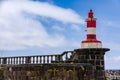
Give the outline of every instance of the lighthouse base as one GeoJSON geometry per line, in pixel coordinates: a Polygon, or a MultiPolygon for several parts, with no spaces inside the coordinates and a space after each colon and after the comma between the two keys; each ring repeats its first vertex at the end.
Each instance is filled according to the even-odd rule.
{"type": "Polygon", "coordinates": [[[89,42],[85,43],[83,43],[81,44],[81,48],[102,48],[102,43],[89,42]]]}
{"type": "MultiPolygon", "coordinates": [[[[78,61],[80,63],[88,63],[93,65],[93,66],[94,72],[93,70],[94,74],[94,79],[85,79],[86,80],[106,80],[105,73],[105,71],[104,66],[105,68],[104,61],[104,56],[106,52],[107,51],[111,50],[107,48],[81,48],[79,49],[75,49],[74,51],[74,55],[72,59],[73,59],[73,62],[75,59],[76,63],[78,61]]],[[[92,74],[88,72],[87,72],[85,73],[92,74]]],[[[84,79],[80,79],[83,80],[84,80],[84,79]]]]}

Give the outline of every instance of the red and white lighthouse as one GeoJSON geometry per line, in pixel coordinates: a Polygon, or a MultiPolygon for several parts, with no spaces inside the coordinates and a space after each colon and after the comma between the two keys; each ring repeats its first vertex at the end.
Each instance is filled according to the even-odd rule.
{"type": "Polygon", "coordinates": [[[93,12],[91,9],[88,14],[88,18],[86,19],[87,25],[87,36],[86,34],[87,39],[82,41],[81,49],[82,48],[102,48],[102,42],[96,39],[96,18],[94,18],[93,13],[93,12]]]}

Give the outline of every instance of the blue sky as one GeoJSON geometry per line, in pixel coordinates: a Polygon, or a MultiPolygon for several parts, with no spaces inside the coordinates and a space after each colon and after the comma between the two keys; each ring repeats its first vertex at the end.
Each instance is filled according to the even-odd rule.
{"type": "Polygon", "coordinates": [[[3,56],[14,56],[33,55],[54,54],[61,53],[64,51],[69,50],[73,50],[81,47],[81,41],[85,39],[86,37],[86,31],[85,33],[86,27],[85,20],[87,17],[88,12],[91,8],[94,12],[94,15],[97,19],[97,39],[102,41],[103,47],[112,49],[110,51],[106,53],[105,58],[105,68],[108,69],[120,69],[120,63],[119,65],[120,59],[120,48],[119,50],[120,44],[120,30],[120,17],[119,19],[120,13],[120,0],[8,0],[4,0],[0,2],[0,55],[3,56]]]}

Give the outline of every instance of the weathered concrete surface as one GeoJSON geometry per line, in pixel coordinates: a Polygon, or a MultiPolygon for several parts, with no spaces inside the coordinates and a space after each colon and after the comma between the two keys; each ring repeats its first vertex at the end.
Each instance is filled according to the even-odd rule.
{"type": "MultiPolygon", "coordinates": [[[[104,55],[106,51],[109,51],[109,49],[105,48],[98,48],[100,49],[94,48],[87,48],[85,49],[74,49],[76,50],[72,51],[72,55],[68,58],[68,53],[64,52],[66,53],[63,54],[55,57],[55,61],[51,61],[51,63],[36,63],[35,61],[39,62],[38,61],[38,55],[36,58],[31,56],[28,60],[25,59],[27,58],[23,58],[23,57],[19,59],[20,61],[20,63],[21,63],[22,60],[21,59],[28,61],[30,61],[26,64],[27,63],[22,64],[6,64],[4,63],[8,63],[11,61],[7,61],[11,59],[7,58],[0,59],[3,60],[4,64],[3,63],[1,66],[3,70],[1,70],[1,80],[106,80],[104,68],[104,55]],[[66,57],[64,58],[66,58],[65,60],[61,57],[65,55],[66,57]]],[[[49,62],[49,58],[48,56],[43,56],[43,62],[45,62],[47,57],[47,62],[49,62]]],[[[18,59],[17,58],[12,57],[14,58],[10,60],[14,60],[14,63],[15,63],[16,59],[18,63],[18,59]]],[[[53,59],[52,57],[50,58],[53,59]]],[[[51,55],[53,56],[55,55],[51,55]]],[[[40,59],[41,61],[41,58],[40,59]]]]}
{"type": "Polygon", "coordinates": [[[10,66],[6,67],[6,70],[4,72],[4,80],[93,80],[94,78],[94,71],[93,67],[89,64],[69,63],[56,63],[52,64],[48,64],[38,65],[33,64],[21,65],[10,66]]]}

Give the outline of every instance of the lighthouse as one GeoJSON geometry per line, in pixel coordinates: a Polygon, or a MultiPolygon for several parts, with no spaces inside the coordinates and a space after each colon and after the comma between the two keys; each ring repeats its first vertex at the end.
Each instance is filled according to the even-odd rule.
{"type": "Polygon", "coordinates": [[[81,46],[81,48],[102,48],[102,42],[96,39],[96,18],[94,18],[93,12],[91,9],[88,14],[88,18],[86,20],[87,29],[86,40],[83,40],[81,46]]]}

